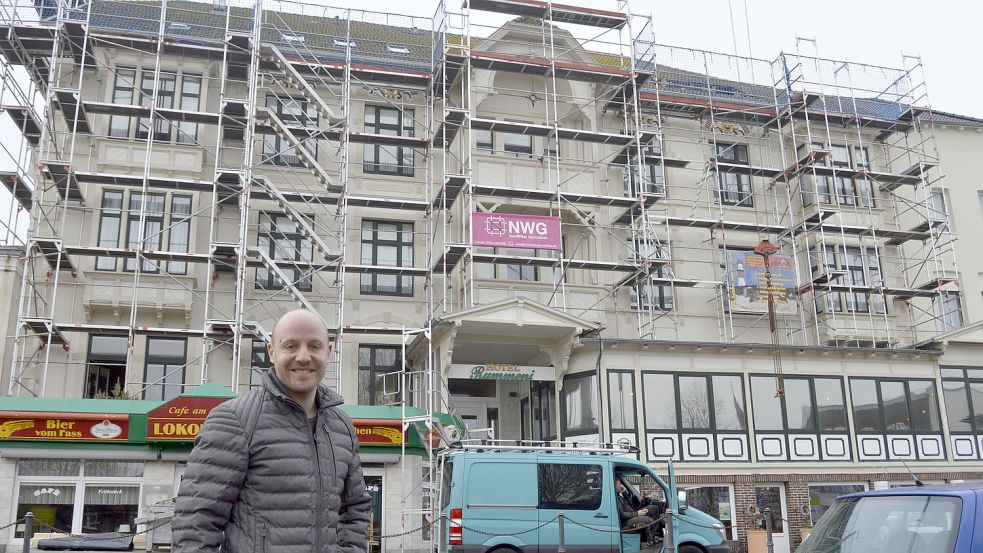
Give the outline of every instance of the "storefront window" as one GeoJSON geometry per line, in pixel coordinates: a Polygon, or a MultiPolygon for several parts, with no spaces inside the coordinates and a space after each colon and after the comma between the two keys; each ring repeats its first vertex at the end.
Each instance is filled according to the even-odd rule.
{"type": "Polygon", "coordinates": [[[116,532],[132,532],[135,528],[133,521],[137,516],[139,505],[139,486],[128,486],[108,484],[86,485],[82,516],[82,533],[116,532]]]}
{"type": "Polygon", "coordinates": [[[383,493],[382,476],[373,476],[365,475],[365,481],[366,489],[370,496],[372,501],[370,515],[368,534],[368,540],[369,546],[368,553],[378,553],[382,551],[382,541],[379,536],[383,536],[383,493]]]}
{"type": "Polygon", "coordinates": [[[17,468],[18,476],[69,476],[74,477],[79,475],[81,461],[69,459],[25,459],[18,462],[17,468]]]}
{"type": "Polygon", "coordinates": [[[737,539],[733,524],[733,514],[731,487],[727,486],[702,486],[700,487],[686,487],[688,505],[693,507],[718,519],[727,529],[727,533],[730,539],[737,539]]]}
{"type": "Polygon", "coordinates": [[[813,527],[832,505],[834,501],[837,497],[851,493],[866,491],[866,485],[862,484],[817,484],[809,486],[810,506],[810,514],[813,527]]]}
{"type": "Polygon", "coordinates": [[[85,462],[85,477],[111,477],[115,478],[128,477],[142,477],[144,470],[144,462],[137,462],[89,460],[85,462]]]}
{"type": "Polygon", "coordinates": [[[583,373],[567,376],[562,391],[562,408],[564,436],[573,435],[580,435],[597,432],[598,428],[597,424],[598,412],[597,379],[596,375],[592,373],[583,373]]]}
{"type": "MultiPolygon", "coordinates": [[[[18,495],[17,520],[23,518],[27,512],[33,512],[35,519],[35,531],[42,532],[51,532],[51,527],[61,530],[71,530],[73,519],[73,510],[75,501],[75,486],[67,484],[21,484],[18,495]]],[[[15,538],[24,538],[24,528],[19,524],[16,529],[15,538]]]]}

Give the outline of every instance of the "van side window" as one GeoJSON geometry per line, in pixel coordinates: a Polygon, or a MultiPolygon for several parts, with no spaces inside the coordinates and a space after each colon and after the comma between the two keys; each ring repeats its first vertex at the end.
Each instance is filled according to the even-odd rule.
{"type": "Polygon", "coordinates": [[[601,465],[577,464],[540,464],[538,467],[539,509],[560,509],[595,510],[599,508],[601,503],[603,482],[601,465]]]}

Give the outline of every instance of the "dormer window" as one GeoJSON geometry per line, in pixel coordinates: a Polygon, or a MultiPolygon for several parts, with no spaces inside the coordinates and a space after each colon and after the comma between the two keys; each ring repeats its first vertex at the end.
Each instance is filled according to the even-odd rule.
{"type": "Polygon", "coordinates": [[[190,31],[191,27],[189,24],[183,23],[172,22],[168,24],[168,29],[172,31],[181,32],[185,32],[190,31]]]}
{"type": "Polygon", "coordinates": [[[300,35],[292,35],[281,33],[282,39],[288,43],[293,44],[301,44],[305,43],[305,37],[300,35]]]}
{"type": "Polygon", "coordinates": [[[410,50],[405,46],[391,45],[386,44],[386,48],[388,52],[396,54],[404,54],[402,55],[410,54],[410,50]]]}
{"type": "Polygon", "coordinates": [[[332,40],[335,46],[344,47],[357,48],[357,44],[354,41],[348,42],[337,38],[332,40]]]}

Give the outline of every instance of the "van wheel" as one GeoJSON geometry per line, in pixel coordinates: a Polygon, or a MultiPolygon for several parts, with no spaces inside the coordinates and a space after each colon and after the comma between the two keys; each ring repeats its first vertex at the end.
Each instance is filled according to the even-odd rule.
{"type": "Polygon", "coordinates": [[[701,547],[695,545],[689,544],[679,546],[678,553],[706,553],[701,547]]]}

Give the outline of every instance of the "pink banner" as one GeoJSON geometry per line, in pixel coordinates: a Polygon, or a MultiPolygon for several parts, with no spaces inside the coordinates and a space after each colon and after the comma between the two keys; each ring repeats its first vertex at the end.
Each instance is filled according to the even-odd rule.
{"type": "Polygon", "coordinates": [[[558,217],[476,212],[472,212],[473,244],[479,246],[556,250],[560,250],[562,244],[560,219],[558,217]]]}

